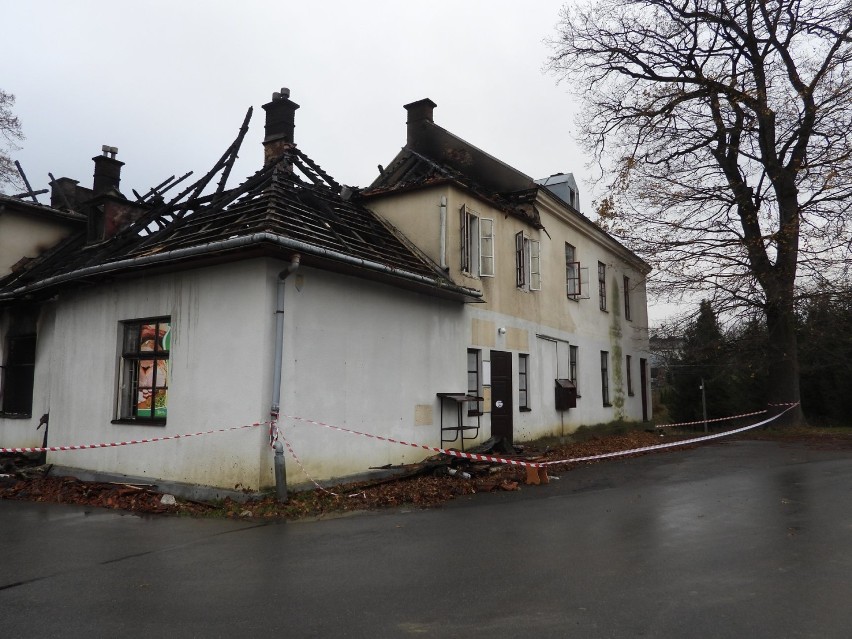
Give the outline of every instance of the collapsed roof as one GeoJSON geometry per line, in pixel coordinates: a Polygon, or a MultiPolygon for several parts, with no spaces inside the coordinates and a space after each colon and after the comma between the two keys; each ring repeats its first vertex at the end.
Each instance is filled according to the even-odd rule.
{"type": "MultiPolygon", "coordinates": [[[[80,208],[88,214],[88,230],[72,235],[0,282],[0,301],[38,294],[49,294],[59,286],[128,274],[182,268],[258,256],[271,256],[286,259],[300,253],[302,264],[388,283],[403,288],[459,301],[479,301],[481,292],[455,284],[444,271],[391,225],[360,204],[350,188],[340,185],[293,143],[293,116],[298,105],[289,100],[289,91],[281,89],[266,106],[265,165],[234,189],[225,186],[253,111],[248,112],[236,140],[210,172],[170,200],[163,199],[164,189],[153,189],[132,203],[118,191],[118,173],[121,163],[114,159],[115,150],[111,147],[112,157],[100,161],[112,173],[80,208]],[[214,193],[202,194],[218,174],[220,179],[214,193]]],[[[62,187],[64,177],[54,183],[62,187]]]]}

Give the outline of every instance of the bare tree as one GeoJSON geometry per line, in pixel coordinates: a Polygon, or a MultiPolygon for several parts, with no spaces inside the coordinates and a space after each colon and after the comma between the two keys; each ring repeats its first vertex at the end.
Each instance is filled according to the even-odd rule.
{"type": "Polygon", "coordinates": [[[18,174],[10,155],[14,151],[19,149],[16,143],[24,139],[19,119],[12,112],[15,100],[15,96],[0,89],[0,191],[9,186],[20,189],[21,185],[18,174]]]}
{"type": "Polygon", "coordinates": [[[770,404],[799,402],[799,378],[794,307],[801,285],[844,278],[849,264],[852,176],[852,0],[590,0],[588,4],[563,10],[548,67],[575,87],[585,106],[580,124],[585,144],[611,176],[608,194],[598,205],[600,222],[646,257],[658,269],[650,286],[669,294],[700,293],[712,297],[717,312],[758,309],[764,314],[770,337],[770,404]]]}

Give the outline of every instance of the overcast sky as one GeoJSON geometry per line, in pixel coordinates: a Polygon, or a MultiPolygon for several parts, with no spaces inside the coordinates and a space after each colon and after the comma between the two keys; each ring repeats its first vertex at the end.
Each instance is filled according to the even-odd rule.
{"type": "Polygon", "coordinates": [[[434,119],[440,125],[535,178],[570,170],[582,178],[585,162],[572,139],[574,104],[568,87],[541,71],[549,51],[543,40],[554,33],[561,1],[551,0],[523,3],[515,1],[343,2],[196,2],[30,1],[3,3],[4,43],[2,89],[17,95],[16,107],[26,138],[19,158],[34,188],[46,188],[49,172],[91,184],[92,159],[104,144],[118,147],[123,170],[122,190],[145,189],[174,173],[206,173],[233,140],[248,106],[256,110],[234,177],[244,177],[260,167],[264,103],[284,85],[301,108],[296,115],[296,143],[342,183],[365,187],[377,174],[377,164],[387,164],[405,142],[405,103],[428,97],[438,104],[434,119]]]}
{"type": "Polygon", "coordinates": [[[570,87],[542,70],[550,51],[544,39],[553,36],[563,0],[481,0],[277,2],[260,0],[214,1],[6,0],[2,10],[4,27],[0,87],[17,97],[15,108],[27,140],[13,157],[21,162],[34,190],[48,187],[48,172],[91,186],[93,162],[104,144],[118,147],[123,166],[121,189],[143,192],[170,176],[193,170],[198,178],[209,170],[234,139],[249,105],[256,110],[231,180],[232,185],[261,167],[264,111],[260,108],[281,86],[290,88],[291,99],[302,106],[296,113],[295,142],[340,183],[366,187],[405,143],[405,104],[428,96],[437,104],[436,123],[534,178],[573,171],[580,185],[582,211],[591,213],[591,171],[575,140],[574,114],[577,107],[570,87]]]}

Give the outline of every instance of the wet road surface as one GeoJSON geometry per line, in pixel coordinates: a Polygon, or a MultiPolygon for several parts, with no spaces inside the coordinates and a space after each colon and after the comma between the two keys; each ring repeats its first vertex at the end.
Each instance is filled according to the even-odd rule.
{"type": "Polygon", "coordinates": [[[852,450],[826,451],[776,443],[742,441],[576,468],[545,487],[525,487],[522,492],[478,495],[433,511],[387,511],[321,521],[271,524],[167,517],[143,517],[78,507],[0,501],[0,635],[4,637],[229,637],[237,635],[303,637],[852,637],[852,450]]]}

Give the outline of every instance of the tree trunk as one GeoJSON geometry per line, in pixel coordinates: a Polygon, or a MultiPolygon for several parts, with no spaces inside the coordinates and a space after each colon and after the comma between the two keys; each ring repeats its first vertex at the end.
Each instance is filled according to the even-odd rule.
{"type": "MultiPolygon", "coordinates": [[[[792,290],[788,294],[779,296],[786,299],[768,301],[766,308],[766,315],[769,343],[769,350],[767,359],[768,373],[768,412],[769,416],[784,412],[792,404],[800,402],[799,370],[796,322],[792,299],[792,290]]],[[[772,425],[785,426],[802,424],[804,420],[800,404],[787,412],[772,425]]]]}

